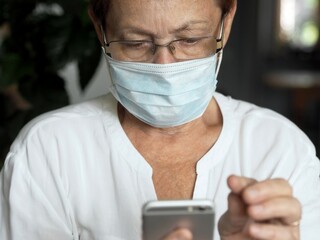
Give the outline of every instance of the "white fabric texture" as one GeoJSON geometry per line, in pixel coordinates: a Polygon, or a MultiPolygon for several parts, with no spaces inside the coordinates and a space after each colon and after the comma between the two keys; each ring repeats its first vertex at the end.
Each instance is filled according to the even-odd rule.
{"type": "MultiPolygon", "coordinates": [[[[61,109],[38,117],[25,127],[12,146],[0,176],[0,240],[22,240],[68,240],[76,239],[87,240],[114,240],[127,239],[132,240],[141,239],[141,207],[146,201],[157,199],[152,180],[152,169],[133,146],[122,129],[117,116],[117,101],[109,94],[94,100],[61,109]]],[[[301,239],[306,240],[320,239],[320,161],[316,158],[314,148],[308,138],[293,124],[275,112],[216,93],[215,97],[221,109],[223,117],[223,129],[215,145],[197,164],[197,178],[193,198],[198,199],[208,198],[214,200],[216,209],[216,221],[227,210],[227,196],[229,192],[226,182],[227,177],[232,174],[236,174],[261,180],[281,177],[289,180],[294,189],[294,194],[303,204],[303,216],[301,224],[301,239]]],[[[215,240],[220,239],[215,225],[215,240]]]]}

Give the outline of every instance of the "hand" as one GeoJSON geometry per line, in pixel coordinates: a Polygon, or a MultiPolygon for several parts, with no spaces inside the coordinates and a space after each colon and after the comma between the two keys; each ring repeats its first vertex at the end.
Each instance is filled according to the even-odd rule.
{"type": "Polygon", "coordinates": [[[301,206],[298,200],[292,196],[292,188],[286,180],[280,179],[275,179],[258,182],[252,179],[234,176],[228,177],[228,185],[231,190],[228,199],[228,211],[223,215],[219,221],[218,229],[222,240],[241,240],[246,239],[269,240],[299,240],[299,222],[301,218],[301,206]]]}
{"type": "Polygon", "coordinates": [[[187,229],[183,228],[178,228],[180,229],[175,230],[164,237],[162,240],[192,240],[193,238],[191,231],[187,229]]]}

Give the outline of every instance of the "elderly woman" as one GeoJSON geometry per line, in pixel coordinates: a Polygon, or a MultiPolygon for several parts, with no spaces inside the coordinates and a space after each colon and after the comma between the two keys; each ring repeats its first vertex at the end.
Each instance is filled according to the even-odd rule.
{"type": "MultiPolygon", "coordinates": [[[[92,0],[89,12],[105,54],[111,79],[110,94],[91,101],[52,112],[34,120],[22,131],[12,147],[1,175],[0,239],[58,240],[73,239],[99,240],[106,239],[141,239],[141,207],[146,201],[158,199],[212,199],[215,203],[216,211],[215,240],[263,239],[317,239],[320,234],[320,200],[319,162],[315,155],[314,147],[302,132],[286,119],[271,111],[223,96],[215,91],[223,49],[228,39],[236,8],[236,0],[92,0]]],[[[192,239],[192,233],[187,229],[179,229],[166,235],[165,239],[192,239]]]]}

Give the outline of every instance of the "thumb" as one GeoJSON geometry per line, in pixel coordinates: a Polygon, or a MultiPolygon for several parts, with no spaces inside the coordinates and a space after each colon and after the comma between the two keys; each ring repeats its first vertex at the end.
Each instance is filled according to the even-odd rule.
{"type": "Polygon", "coordinates": [[[193,238],[192,234],[190,230],[185,228],[180,228],[178,229],[177,229],[165,236],[162,240],[192,240],[193,238]]]}
{"type": "Polygon", "coordinates": [[[246,205],[238,194],[230,193],[228,197],[228,209],[226,213],[220,218],[218,225],[219,232],[221,236],[227,236],[235,232],[241,232],[244,228],[248,220],[248,216],[246,212],[246,205]]]}

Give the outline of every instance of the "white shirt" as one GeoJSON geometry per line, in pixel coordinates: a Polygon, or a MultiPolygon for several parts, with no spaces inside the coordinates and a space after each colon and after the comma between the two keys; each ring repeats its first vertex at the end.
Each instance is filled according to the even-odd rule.
{"type": "MultiPolygon", "coordinates": [[[[29,123],[20,134],[11,148],[0,176],[0,240],[23,240],[70,240],[74,239],[89,240],[114,240],[127,239],[132,240],[141,239],[141,207],[146,201],[157,199],[152,179],[152,169],[130,142],[120,124],[117,115],[116,101],[111,94],[85,103],[64,108],[41,116],[29,123]]],[[[260,180],[279,177],[287,179],[293,186],[295,195],[303,204],[303,216],[301,226],[301,239],[305,240],[320,239],[320,162],[316,157],[314,148],[308,139],[294,124],[272,111],[260,108],[254,105],[232,99],[217,93],[215,97],[221,109],[223,117],[223,129],[215,145],[197,164],[197,176],[193,198],[207,198],[215,200],[216,220],[227,210],[227,196],[229,192],[226,182],[227,177],[232,174],[242,175],[260,180]]],[[[215,225],[215,239],[220,239],[215,225]]]]}

